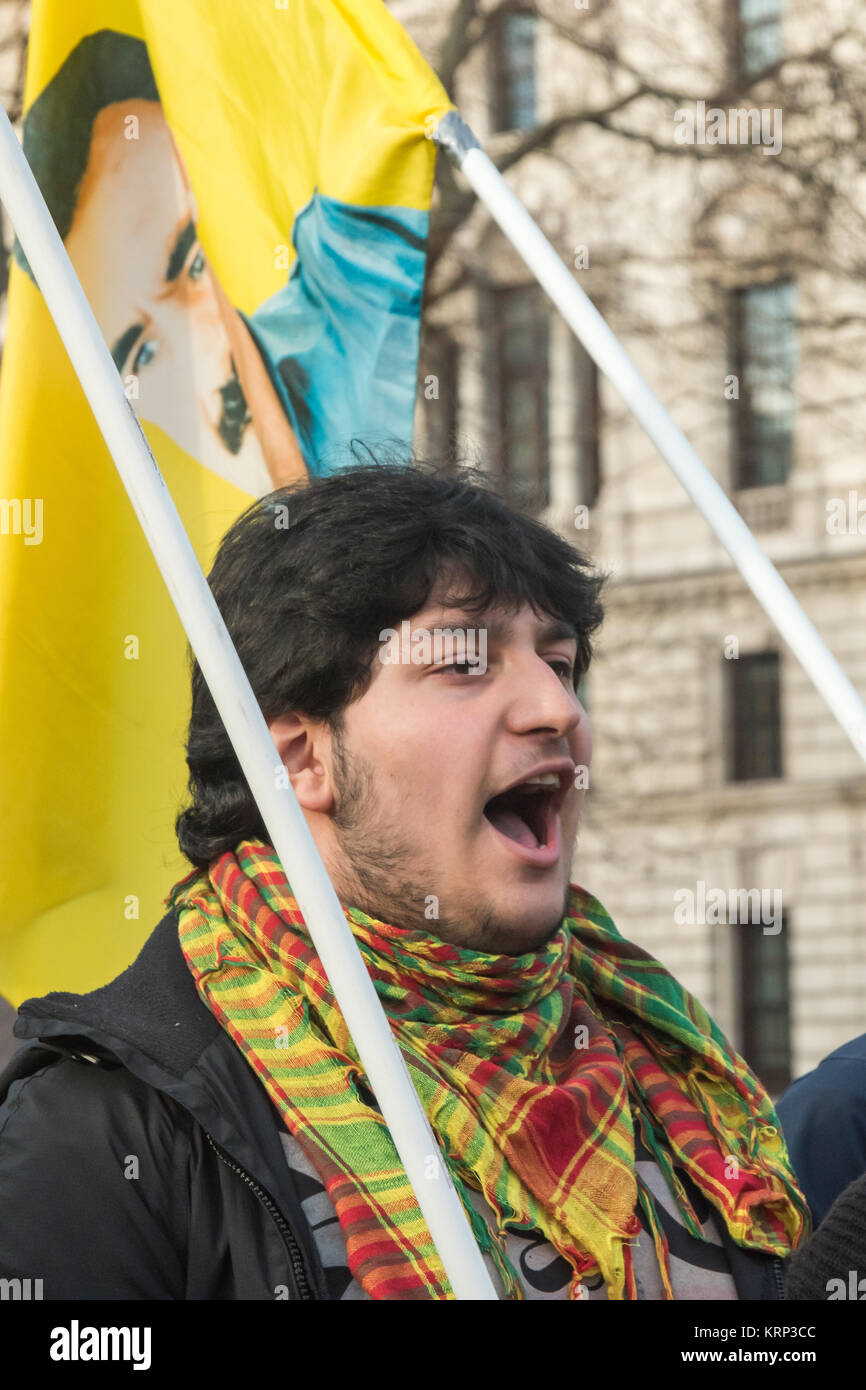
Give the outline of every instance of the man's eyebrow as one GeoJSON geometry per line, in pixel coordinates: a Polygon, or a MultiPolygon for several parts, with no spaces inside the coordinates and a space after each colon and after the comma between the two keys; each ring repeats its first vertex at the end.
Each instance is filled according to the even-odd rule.
{"type": "Polygon", "coordinates": [[[122,333],[111,348],[111,354],[118,371],[122,371],[123,365],[132,347],[145,327],[145,324],[133,324],[122,333]]]}
{"type": "MultiPolygon", "coordinates": [[[[446,614],[440,626],[462,626],[485,630],[489,641],[503,641],[509,638],[513,626],[496,615],[482,613],[474,614],[456,610],[446,614]]],[[[574,624],[564,619],[551,619],[536,632],[536,641],[543,642],[562,640],[578,641],[578,632],[574,624]]]]}
{"type": "Polygon", "coordinates": [[[177,278],[185,263],[189,250],[196,238],[196,229],[193,221],[189,220],[180,232],[170,255],[165,277],[168,282],[177,278]]]}
{"type": "Polygon", "coordinates": [[[578,633],[575,625],[566,620],[556,619],[544,625],[537,634],[538,639],[544,641],[571,640],[578,642],[578,633]]]}

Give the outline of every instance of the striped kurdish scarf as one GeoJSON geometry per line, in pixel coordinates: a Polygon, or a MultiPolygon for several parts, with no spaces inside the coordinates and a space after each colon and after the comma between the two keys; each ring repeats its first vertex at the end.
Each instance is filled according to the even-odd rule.
{"type": "MultiPolygon", "coordinates": [[[[639,1234],[638,1202],[654,1241],[666,1298],[673,1298],[668,1248],[652,1194],[634,1171],[634,1125],[663,1171],[691,1235],[706,1239],[674,1164],[684,1168],[742,1246],[784,1257],[810,1233],[809,1209],[792,1173],[775,1111],[768,1095],[701,1006],[654,958],[622,937],[598,900],[572,884],[567,915],[543,950],[514,957],[476,952],[343,908],[447,1162],[480,1248],[494,1259],[509,1298],[525,1297],[505,1250],[505,1228],[541,1232],[574,1270],[568,1296],[579,1299],[582,1275],[601,1272],[611,1299],[637,1298],[630,1242],[639,1234]],[[482,1192],[495,1217],[493,1231],[468,1197],[467,1187],[482,1192]]],[[[245,1055],[282,1117],[320,1175],[341,1225],[351,1272],[372,1299],[452,1299],[454,1295],[274,848],[253,838],[176,884],[165,903],[178,912],[180,944],[202,999],[245,1055]]]]}

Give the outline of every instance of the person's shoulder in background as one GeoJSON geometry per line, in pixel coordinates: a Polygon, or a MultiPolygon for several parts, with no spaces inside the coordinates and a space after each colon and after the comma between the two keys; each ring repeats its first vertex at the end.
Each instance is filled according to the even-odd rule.
{"type": "Polygon", "coordinates": [[[792,1254],[786,1263],[785,1300],[831,1301],[852,1299],[859,1301],[866,1297],[866,1277],[862,1273],[866,1268],[866,1172],[845,1188],[809,1240],[792,1254]]]}
{"type": "Polygon", "coordinates": [[[841,1192],[866,1171],[866,1037],[865,1033],[843,1045],[823,1059],[815,1069],[794,1081],[782,1095],[776,1105],[792,1165],[810,1206],[815,1227],[822,1221],[841,1192]]]}

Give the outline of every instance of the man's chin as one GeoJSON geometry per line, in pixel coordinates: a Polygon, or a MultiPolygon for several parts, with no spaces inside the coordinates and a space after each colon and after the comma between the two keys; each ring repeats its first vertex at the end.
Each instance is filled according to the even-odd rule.
{"type": "Polygon", "coordinates": [[[479,894],[478,907],[480,941],[476,949],[492,954],[518,955],[540,950],[558,930],[567,911],[569,886],[558,881],[555,885],[530,884],[517,886],[503,901],[501,886],[485,900],[479,894]]]}

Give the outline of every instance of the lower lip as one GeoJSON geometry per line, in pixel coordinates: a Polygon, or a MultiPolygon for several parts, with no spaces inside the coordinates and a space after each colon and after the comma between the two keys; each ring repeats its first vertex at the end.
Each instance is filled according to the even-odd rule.
{"type": "Polygon", "coordinates": [[[523,863],[540,869],[550,868],[557,864],[561,856],[560,818],[558,812],[548,816],[548,843],[532,848],[523,846],[501,832],[484,816],[485,823],[500,843],[517,859],[523,863]]]}

